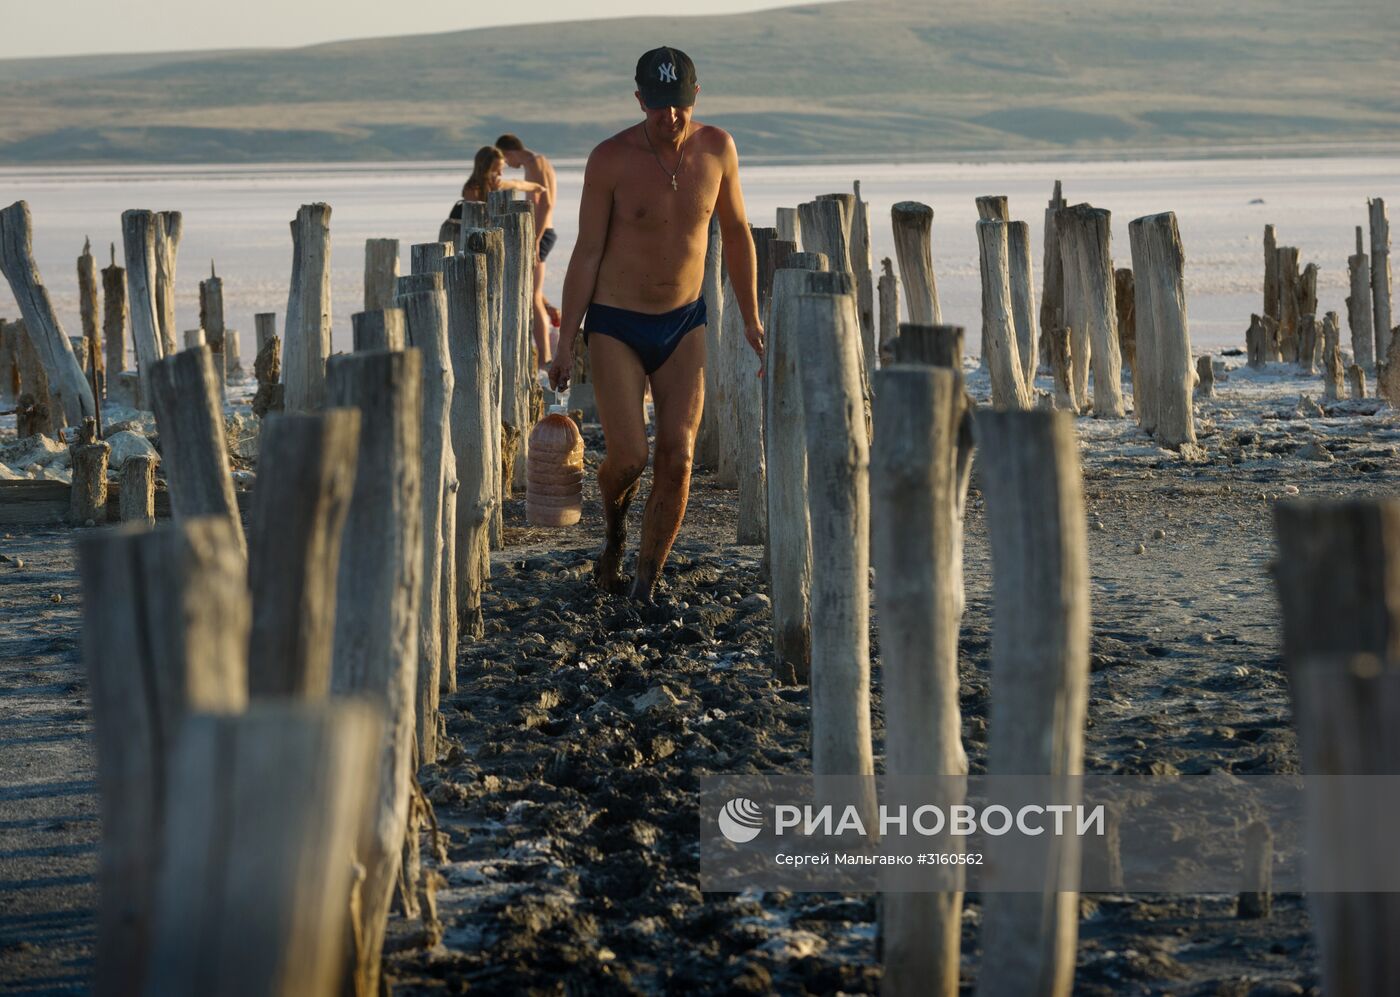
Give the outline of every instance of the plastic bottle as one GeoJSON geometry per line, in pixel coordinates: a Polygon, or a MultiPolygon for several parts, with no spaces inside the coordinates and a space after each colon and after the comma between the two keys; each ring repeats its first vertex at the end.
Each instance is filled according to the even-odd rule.
{"type": "Polygon", "coordinates": [[[555,404],[531,431],[527,453],[526,512],[529,525],[544,527],[562,527],[576,524],[581,517],[584,446],[582,436],[563,404],[555,404]]]}

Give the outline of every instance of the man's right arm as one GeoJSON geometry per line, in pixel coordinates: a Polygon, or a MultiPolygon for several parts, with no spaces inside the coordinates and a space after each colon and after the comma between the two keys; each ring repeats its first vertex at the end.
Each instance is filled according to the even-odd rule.
{"type": "Polygon", "coordinates": [[[572,371],[572,345],[593,296],[600,266],[606,246],[613,199],[613,180],[606,147],[600,146],[593,151],[586,166],[580,203],[578,233],[565,276],[558,348],[550,373],[551,384],[558,390],[567,384],[572,371]]]}

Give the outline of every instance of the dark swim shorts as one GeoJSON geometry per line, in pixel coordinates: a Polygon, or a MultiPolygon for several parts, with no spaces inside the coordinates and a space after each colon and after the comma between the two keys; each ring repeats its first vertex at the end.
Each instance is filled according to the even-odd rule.
{"type": "Polygon", "coordinates": [[[540,262],[544,262],[557,241],[557,234],[553,228],[546,228],[540,238],[538,250],[538,257],[540,262]]]}
{"type": "Polygon", "coordinates": [[[583,328],[585,338],[592,334],[602,334],[619,340],[630,347],[641,361],[646,374],[650,375],[663,365],[687,333],[705,324],[708,318],[703,297],[692,303],[662,314],[650,314],[593,303],[588,307],[583,328]]]}

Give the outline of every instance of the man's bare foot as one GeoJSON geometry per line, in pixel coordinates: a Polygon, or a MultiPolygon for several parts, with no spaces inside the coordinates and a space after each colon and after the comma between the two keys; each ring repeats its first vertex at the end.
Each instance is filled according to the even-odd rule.
{"type": "Polygon", "coordinates": [[[622,595],[626,590],[626,580],[621,570],[623,543],[613,543],[610,538],[594,562],[594,583],[600,590],[613,595],[622,595]]]}
{"type": "Polygon", "coordinates": [[[655,605],[655,593],[656,583],[654,577],[649,578],[640,571],[634,578],[627,597],[634,602],[644,605],[655,605]]]}

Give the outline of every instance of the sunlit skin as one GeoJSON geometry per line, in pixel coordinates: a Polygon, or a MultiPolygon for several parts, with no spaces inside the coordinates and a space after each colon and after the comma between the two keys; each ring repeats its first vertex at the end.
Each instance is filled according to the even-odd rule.
{"type": "MultiPolygon", "coordinates": [[[[710,216],[718,212],[727,268],[750,344],[762,358],[763,332],[757,307],[755,255],[739,181],[737,150],[725,131],[693,120],[691,107],[646,108],[639,92],[635,94],[645,119],[595,147],[585,170],[578,239],[566,273],[558,350],[550,370],[551,384],[565,386],[572,372],[572,345],[591,302],[657,315],[689,304],[701,297],[710,216]]],[[[658,577],[677,535],[687,504],[694,443],[703,407],[704,327],[689,332],[666,362],[648,377],[632,348],[607,335],[589,337],[590,371],[607,452],[598,472],[607,536],[595,566],[595,580],[605,591],[620,592],[626,588],[621,573],[626,514],[649,458],[643,404],[648,383],[654,400],[656,418],[652,489],[644,513],[632,598],[651,602],[658,577]]]]}
{"type": "MultiPolygon", "coordinates": [[[[531,195],[535,202],[535,229],[537,238],[542,236],[546,229],[551,227],[554,209],[557,198],[557,185],[554,168],[546,156],[529,150],[509,150],[502,150],[506,165],[513,169],[517,168],[525,170],[525,180],[541,185],[544,192],[531,195]]],[[[535,275],[532,330],[536,348],[538,365],[547,369],[553,354],[550,332],[549,307],[545,299],[544,288],[546,262],[537,258],[535,265],[535,275]]]]}

